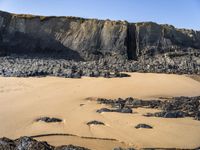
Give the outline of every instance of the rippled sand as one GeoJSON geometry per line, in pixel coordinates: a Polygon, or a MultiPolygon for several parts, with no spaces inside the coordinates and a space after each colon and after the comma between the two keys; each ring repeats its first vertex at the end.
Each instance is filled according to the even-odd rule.
{"type": "Polygon", "coordinates": [[[158,110],[147,109],[141,108],[137,109],[133,109],[134,114],[106,113],[95,113],[98,108],[106,107],[90,100],[96,97],[115,98],[121,97],[123,98],[132,96],[133,97],[147,99],[155,99],[161,97],[184,96],[195,96],[200,95],[200,82],[184,75],[179,75],[131,73],[131,77],[110,79],[100,78],[89,78],[85,77],[81,79],[70,79],[54,77],[34,78],[10,78],[0,77],[0,137],[4,136],[11,138],[17,138],[21,136],[31,136],[45,134],[64,133],[73,134],[77,136],[45,136],[36,139],[41,140],[45,140],[54,145],[67,144],[73,144],[87,147],[93,149],[102,149],[102,144],[104,149],[109,149],[120,146],[124,147],[133,146],[138,148],[145,147],[161,147],[192,148],[200,146],[200,121],[196,121],[191,118],[167,119],[141,116],[148,112],[153,112],[158,110]],[[42,116],[57,117],[65,120],[61,123],[53,123],[49,124],[41,122],[35,122],[35,119],[42,116]],[[106,126],[89,126],[85,123],[92,120],[98,120],[104,122],[106,126]],[[136,129],[133,127],[139,123],[145,123],[153,126],[153,129],[136,129]],[[107,138],[107,140],[97,139],[87,139],[83,137],[107,138]],[[108,140],[110,139],[117,139],[115,140],[108,140]]]}

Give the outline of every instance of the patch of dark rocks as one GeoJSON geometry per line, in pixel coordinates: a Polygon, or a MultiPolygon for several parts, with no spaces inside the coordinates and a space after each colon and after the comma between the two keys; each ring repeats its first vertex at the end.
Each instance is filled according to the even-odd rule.
{"type": "Polygon", "coordinates": [[[6,138],[0,138],[0,150],[88,150],[87,148],[71,145],[60,146],[56,147],[50,145],[46,142],[41,142],[34,139],[30,137],[20,137],[19,139],[13,140],[6,138]]]}
{"type": "Polygon", "coordinates": [[[137,61],[133,60],[129,60],[126,58],[118,56],[112,56],[104,57],[97,59],[76,61],[76,59],[63,59],[51,57],[44,57],[37,56],[31,57],[31,55],[9,55],[0,57],[0,76],[13,77],[26,77],[35,76],[39,77],[44,76],[54,76],[70,78],[80,78],[83,76],[94,77],[117,78],[129,77],[130,75],[123,72],[145,72],[164,73],[187,74],[200,74],[200,69],[199,58],[200,54],[199,51],[187,50],[187,56],[183,55],[176,55],[176,57],[171,57],[171,52],[163,54],[158,54],[153,56],[149,55],[145,55],[137,59],[137,61]]]}
{"type": "Polygon", "coordinates": [[[131,113],[132,113],[132,108],[141,108],[139,107],[145,108],[149,108],[161,110],[161,112],[152,113],[148,113],[144,116],[151,117],[156,117],[171,118],[175,118],[192,117],[196,120],[200,120],[200,96],[192,97],[186,97],[182,96],[180,97],[176,97],[170,98],[166,100],[146,100],[136,99],[131,97],[123,99],[121,98],[116,99],[112,99],[98,98],[96,103],[108,105],[112,108],[102,108],[96,111],[100,113],[103,112],[119,112],[123,113],[123,110],[128,110],[124,112],[131,113]]]}
{"type": "Polygon", "coordinates": [[[114,99],[114,100],[112,99],[98,98],[97,101],[99,104],[105,104],[111,106],[112,108],[123,109],[125,107],[136,108],[140,107],[153,108],[158,108],[163,102],[159,100],[143,100],[130,97],[123,99],[122,98],[114,99]]]}
{"type": "Polygon", "coordinates": [[[86,124],[89,125],[105,125],[103,122],[95,120],[91,121],[90,121],[86,124]]]}
{"type": "Polygon", "coordinates": [[[51,117],[53,118],[49,117],[41,117],[36,119],[37,122],[41,121],[44,122],[49,123],[62,122],[62,119],[58,118],[51,117]]]}
{"type": "Polygon", "coordinates": [[[143,128],[148,129],[152,129],[153,127],[147,124],[139,124],[135,126],[136,129],[143,128]]]}

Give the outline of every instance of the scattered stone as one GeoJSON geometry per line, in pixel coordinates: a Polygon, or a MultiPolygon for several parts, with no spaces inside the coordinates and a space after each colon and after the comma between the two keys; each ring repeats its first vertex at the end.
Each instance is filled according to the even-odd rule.
{"type": "Polygon", "coordinates": [[[144,100],[136,99],[131,97],[124,99],[119,98],[115,100],[110,99],[100,98],[97,99],[97,103],[102,104],[108,105],[114,109],[111,109],[103,108],[97,111],[98,112],[115,112],[128,113],[132,113],[132,108],[139,108],[139,107],[156,109],[163,110],[160,112],[152,113],[148,113],[143,116],[152,117],[156,117],[171,118],[175,118],[192,117],[197,120],[200,120],[200,96],[192,97],[185,97],[181,96],[183,97],[178,97],[168,98],[168,99],[164,101],[158,100],[144,100]]]}
{"type": "Polygon", "coordinates": [[[62,119],[56,118],[44,117],[42,117],[35,120],[38,121],[36,122],[41,121],[48,123],[61,122],[62,122],[62,119]]]}
{"type": "Polygon", "coordinates": [[[94,120],[89,122],[88,121],[87,125],[105,125],[103,122],[94,120]]]}
{"type": "Polygon", "coordinates": [[[135,126],[136,129],[143,128],[150,129],[154,128],[152,126],[145,124],[137,124],[139,125],[135,126]]]}

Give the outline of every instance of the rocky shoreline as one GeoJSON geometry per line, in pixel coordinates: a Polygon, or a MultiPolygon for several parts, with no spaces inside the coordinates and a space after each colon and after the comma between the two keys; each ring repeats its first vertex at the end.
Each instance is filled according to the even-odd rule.
{"type": "Polygon", "coordinates": [[[116,78],[125,77],[129,77],[129,75],[122,72],[139,72],[158,73],[162,73],[185,74],[200,74],[200,69],[199,52],[198,55],[191,55],[190,57],[176,56],[170,58],[170,54],[160,55],[156,57],[152,57],[141,59],[137,61],[133,61],[115,57],[108,57],[93,61],[77,61],[71,60],[40,57],[20,56],[12,56],[0,57],[0,76],[11,77],[20,77],[43,76],[54,76],[70,78],[81,78],[82,76],[95,77],[116,78]]]}

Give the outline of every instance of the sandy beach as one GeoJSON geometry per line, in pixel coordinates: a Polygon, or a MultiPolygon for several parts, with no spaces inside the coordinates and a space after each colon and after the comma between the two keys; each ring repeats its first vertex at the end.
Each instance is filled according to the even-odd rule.
{"type": "Polygon", "coordinates": [[[62,135],[38,137],[37,140],[43,140],[53,145],[72,144],[86,147],[97,150],[106,149],[111,149],[118,146],[125,147],[129,147],[133,146],[137,148],[159,147],[164,148],[194,148],[200,146],[200,122],[190,118],[183,118],[171,119],[167,118],[144,117],[143,114],[150,112],[154,112],[159,110],[142,108],[134,109],[132,114],[123,114],[114,112],[110,113],[96,113],[97,109],[102,108],[102,105],[96,103],[95,98],[124,98],[129,97],[140,98],[148,100],[157,99],[160,97],[189,96],[200,96],[200,82],[184,75],[161,74],[145,73],[130,73],[131,77],[123,78],[94,78],[84,77],[80,79],[72,79],[55,77],[27,78],[0,77],[0,137],[6,137],[14,139],[23,136],[33,136],[47,134],[72,134],[76,136],[60,136],[62,135]],[[43,116],[56,117],[63,119],[62,123],[52,123],[48,124],[43,122],[35,122],[36,119],[43,116]],[[154,129],[136,129],[133,127],[139,123],[146,123],[151,125],[154,129]],[[87,123],[92,120],[99,120],[105,123],[105,126],[88,126],[87,123]],[[106,138],[106,140],[101,138],[106,138]]]}

